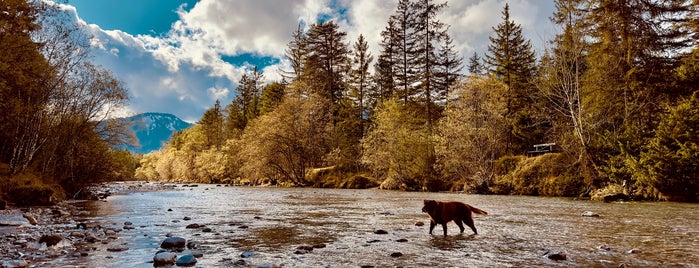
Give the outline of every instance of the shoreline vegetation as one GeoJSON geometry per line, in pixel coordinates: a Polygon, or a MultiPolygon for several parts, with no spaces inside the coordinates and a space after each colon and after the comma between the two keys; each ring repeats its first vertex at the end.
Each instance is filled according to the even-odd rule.
{"type": "Polygon", "coordinates": [[[284,52],[291,69],[281,71],[283,80],[268,82],[258,67],[250,67],[239,80],[232,103],[216,101],[192,127],[175,133],[161,150],[142,155],[115,148],[135,141],[122,121],[101,113],[127,105],[129,93],[124,84],[107,69],[89,62],[90,39],[78,25],[61,24],[61,6],[41,1],[10,0],[0,8],[0,123],[0,200],[21,206],[50,205],[63,200],[84,198],[86,187],[100,182],[135,180],[187,183],[223,183],[296,187],[368,188],[414,191],[461,191],[470,193],[581,197],[602,200],[658,200],[699,202],[699,26],[697,5],[691,1],[640,1],[609,4],[604,1],[556,0],[556,10],[550,20],[560,30],[542,55],[537,55],[510,14],[508,3],[501,9],[502,21],[494,26],[487,51],[480,56],[475,52],[465,65],[446,24],[439,20],[439,13],[449,5],[428,0],[399,0],[381,35],[379,54],[373,56],[363,35],[347,41],[347,32],[332,20],[299,24],[284,52]],[[536,144],[556,144],[553,152],[535,156],[525,155],[536,144]]]}

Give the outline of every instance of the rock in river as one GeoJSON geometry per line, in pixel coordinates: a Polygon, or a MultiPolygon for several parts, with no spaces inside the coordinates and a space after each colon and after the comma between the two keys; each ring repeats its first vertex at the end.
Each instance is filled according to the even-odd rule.
{"type": "Polygon", "coordinates": [[[562,252],[547,252],[545,255],[548,259],[560,261],[558,260],[566,260],[567,258],[566,254],[562,252]]]}
{"type": "Polygon", "coordinates": [[[170,265],[175,264],[177,256],[173,253],[167,252],[160,252],[155,255],[153,259],[154,262],[154,266],[159,266],[170,265]]]}
{"type": "Polygon", "coordinates": [[[581,216],[586,217],[600,217],[600,215],[591,211],[584,211],[581,215],[581,216]]]}
{"type": "Polygon", "coordinates": [[[180,248],[184,248],[186,244],[186,240],[184,238],[178,237],[167,237],[161,244],[161,248],[166,249],[180,248]]]}
{"type": "Polygon", "coordinates": [[[197,259],[192,255],[190,254],[186,254],[177,258],[176,263],[177,266],[193,266],[197,263],[197,259]]]}
{"type": "Polygon", "coordinates": [[[52,246],[57,244],[63,239],[61,235],[57,234],[52,234],[50,235],[42,235],[39,240],[39,243],[46,243],[47,246],[52,246]]]}

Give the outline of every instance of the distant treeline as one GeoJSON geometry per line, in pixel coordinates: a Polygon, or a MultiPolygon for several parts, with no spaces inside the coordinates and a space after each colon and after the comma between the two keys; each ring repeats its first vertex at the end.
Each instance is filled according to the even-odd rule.
{"type": "Polygon", "coordinates": [[[145,155],[135,175],[140,179],[191,182],[217,182],[327,187],[368,187],[379,184],[382,188],[426,191],[455,190],[484,193],[568,196],[622,194],[634,198],[697,201],[699,169],[699,35],[699,9],[696,1],[647,1],[557,0],[551,20],[560,30],[543,55],[536,55],[520,27],[510,17],[508,4],[502,10],[502,22],[494,26],[487,52],[483,55],[474,54],[464,63],[438,14],[448,5],[429,0],[400,0],[381,34],[380,55],[372,56],[363,36],[348,44],[345,33],[332,21],[319,22],[295,31],[285,53],[293,68],[284,72],[285,80],[264,85],[262,75],[256,67],[240,78],[237,99],[224,107],[217,101],[194,127],[175,134],[164,150],[145,155]],[[556,152],[534,157],[523,156],[534,144],[555,143],[556,152]]]}

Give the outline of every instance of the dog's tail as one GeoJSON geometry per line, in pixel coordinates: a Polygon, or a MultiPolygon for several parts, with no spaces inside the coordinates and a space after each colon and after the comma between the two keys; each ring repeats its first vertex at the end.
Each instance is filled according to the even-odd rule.
{"type": "Polygon", "coordinates": [[[482,210],[472,206],[470,206],[471,211],[476,214],[487,215],[488,215],[488,213],[482,210]]]}

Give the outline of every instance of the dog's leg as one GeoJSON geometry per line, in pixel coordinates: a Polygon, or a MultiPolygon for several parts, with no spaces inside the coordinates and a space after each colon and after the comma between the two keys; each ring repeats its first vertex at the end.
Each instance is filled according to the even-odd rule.
{"type": "Polygon", "coordinates": [[[445,223],[442,224],[444,236],[446,237],[447,235],[447,224],[445,223]]]}
{"type": "Polygon", "coordinates": [[[435,228],[436,224],[435,222],[431,220],[430,223],[429,234],[431,235],[434,228],[435,228]]]}
{"type": "Polygon", "coordinates": [[[464,218],[464,223],[465,221],[466,225],[470,227],[474,233],[475,234],[477,234],[477,231],[474,224],[473,219],[470,215],[469,216],[464,218]]]}
{"type": "Polygon", "coordinates": [[[462,223],[462,220],[457,218],[457,219],[454,220],[454,221],[457,225],[459,228],[461,233],[463,233],[465,229],[462,223]]]}

